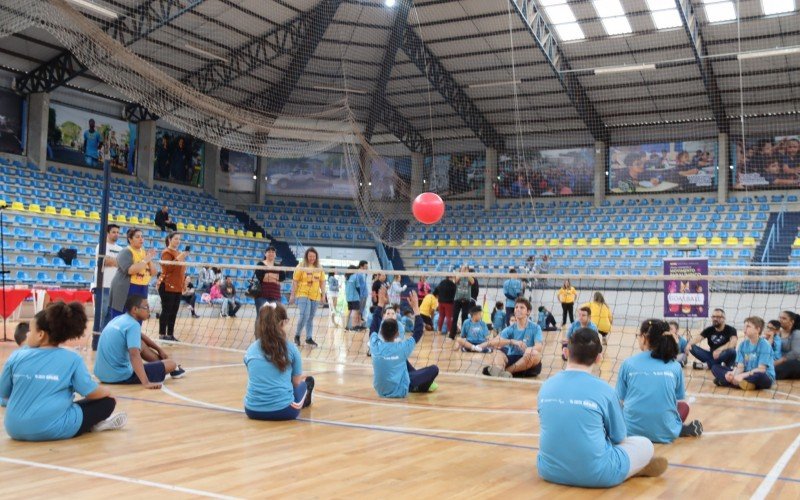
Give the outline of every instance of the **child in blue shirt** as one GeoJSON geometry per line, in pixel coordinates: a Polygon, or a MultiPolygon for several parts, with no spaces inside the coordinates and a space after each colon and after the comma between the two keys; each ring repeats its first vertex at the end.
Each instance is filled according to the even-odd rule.
{"type": "Polygon", "coordinates": [[[777,320],[770,320],[767,324],[764,333],[764,337],[772,347],[773,351],[773,362],[782,358],[782,339],[780,335],[780,322],[777,320]]]}
{"type": "Polygon", "coordinates": [[[311,405],[311,396],[316,382],[313,377],[303,375],[301,355],[297,347],[287,340],[289,333],[289,321],[285,308],[278,304],[275,308],[265,307],[259,310],[255,334],[256,340],[248,348],[244,357],[248,375],[248,382],[244,403],[245,413],[250,419],[274,421],[294,420],[299,416],[300,410],[311,405]]]}
{"type": "Polygon", "coordinates": [[[403,315],[402,319],[400,321],[398,326],[402,326],[402,333],[398,336],[403,338],[406,332],[412,332],[414,328],[414,315],[413,311],[407,310],[403,315]]]}
{"type": "Polygon", "coordinates": [[[574,331],[565,350],[569,359],[566,369],[545,381],[539,392],[537,405],[541,429],[540,446],[537,462],[538,475],[546,481],[572,486],[599,488],[613,487],[634,476],[655,477],[665,473],[668,463],[664,457],[654,457],[654,445],[644,436],[628,436],[625,422],[617,395],[606,382],[592,375],[592,367],[602,362],[602,347],[599,334],[587,327],[574,331]]]}
{"type": "Polygon", "coordinates": [[[542,331],[557,331],[557,326],[556,321],[552,313],[544,306],[540,306],[538,309],[538,320],[537,322],[542,331]]]}
{"type": "Polygon", "coordinates": [[[680,364],[675,361],[678,352],[678,337],[670,330],[670,325],[661,320],[651,319],[643,323],[637,338],[642,352],[625,360],[620,368],[616,388],[617,395],[623,404],[623,411],[628,435],[638,435],[646,437],[655,443],[671,443],[678,437],[690,436],[695,437],[702,435],[703,427],[699,420],[695,420],[687,425],[682,425],[689,413],[689,406],[684,402],[685,392],[683,373],[680,364]]]}
{"type": "Polygon", "coordinates": [[[497,301],[491,317],[492,325],[493,330],[499,333],[503,330],[506,325],[506,315],[503,301],[497,301]]]}
{"type": "MultiPolygon", "coordinates": [[[[506,299],[505,304],[506,309],[505,326],[508,326],[510,319],[514,314],[515,300],[523,294],[522,282],[518,279],[514,278],[510,278],[505,281],[503,285],[503,293],[506,299]]],[[[509,269],[509,274],[515,274],[516,271],[513,267],[509,269]]]]}
{"type": "Polygon", "coordinates": [[[684,336],[680,336],[679,330],[680,330],[679,324],[675,321],[666,322],[668,323],[670,334],[678,339],[679,352],[675,360],[683,367],[685,367],[688,361],[687,353],[685,351],[690,339],[688,337],[689,335],[688,330],[684,336]]]}
{"type": "Polygon", "coordinates": [[[535,377],[541,372],[542,366],[543,338],[541,330],[530,318],[532,306],[527,299],[521,297],[515,300],[514,315],[513,320],[509,320],[512,324],[503,330],[500,335],[489,340],[485,346],[497,349],[491,361],[491,366],[484,367],[483,374],[489,376],[508,378],[513,377],[535,377]]]}
{"type": "Polygon", "coordinates": [[[773,347],[761,335],[765,323],[762,318],[753,316],[745,319],[744,331],[746,338],[737,346],[736,367],[732,369],[721,365],[712,365],[715,385],[737,387],[743,390],[754,390],[769,389],[775,381],[775,372],[773,354],[773,347]]]}
{"type": "Polygon", "coordinates": [[[26,342],[27,336],[30,330],[30,324],[27,322],[20,322],[16,327],[14,333],[14,339],[18,346],[22,346],[26,342]]]}
{"type": "MultiPolygon", "coordinates": [[[[574,332],[581,328],[589,328],[595,331],[599,331],[597,327],[591,320],[591,309],[588,307],[581,307],[578,311],[578,319],[570,325],[569,329],[565,332],[565,337],[562,341],[562,351],[567,345],[569,339],[574,332]]],[[[562,360],[567,361],[566,356],[562,352],[562,360]]]]}
{"type": "Polygon", "coordinates": [[[412,291],[407,298],[415,317],[413,336],[399,342],[396,341],[399,331],[397,320],[391,317],[383,318],[383,310],[389,301],[386,290],[383,286],[378,292],[378,303],[373,315],[369,345],[374,372],[373,385],[379,396],[389,398],[402,398],[407,396],[408,392],[432,392],[439,387],[434,381],[440,371],[435,364],[421,369],[416,369],[407,361],[422,336],[424,331],[424,324],[419,314],[419,305],[416,293],[412,291]]]}
{"type": "Polygon", "coordinates": [[[461,347],[462,352],[474,352],[489,353],[493,351],[486,344],[489,333],[488,327],[481,319],[483,310],[481,306],[475,305],[469,311],[470,317],[462,323],[461,330],[461,334],[456,340],[456,348],[461,347]]]}
{"type": "Polygon", "coordinates": [[[35,316],[26,340],[28,349],[20,349],[11,354],[0,376],[0,397],[8,400],[4,421],[6,431],[12,439],[27,441],[43,441],[69,439],[90,431],[114,430],[123,427],[127,421],[127,414],[121,413],[111,416],[116,404],[107,389],[93,381],[81,357],[72,350],[59,347],[65,342],[82,336],[87,324],[87,318],[83,305],[79,303],[53,302],[35,316]],[[74,392],[84,395],[84,399],[73,402],[74,392]]]}

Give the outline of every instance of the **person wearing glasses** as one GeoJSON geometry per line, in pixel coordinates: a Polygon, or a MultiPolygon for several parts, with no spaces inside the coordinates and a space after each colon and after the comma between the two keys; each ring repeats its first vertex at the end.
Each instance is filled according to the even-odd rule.
{"type": "Polygon", "coordinates": [[[148,389],[159,389],[168,374],[173,378],[180,378],[185,375],[185,371],[176,360],[170,359],[160,346],[141,332],[141,323],[149,318],[149,308],[146,297],[139,295],[130,295],[125,304],[126,313],[110,321],[102,333],[99,341],[94,370],[95,376],[102,382],[108,384],[140,384],[148,389]]]}
{"type": "Polygon", "coordinates": [[[764,337],[773,349],[773,360],[775,361],[782,358],[782,339],[780,333],[781,323],[777,320],[770,320],[767,324],[764,333],[764,337]]]}
{"type": "Polygon", "coordinates": [[[713,310],[711,317],[712,325],[706,328],[698,335],[692,337],[685,349],[687,356],[690,352],[697,360],[693,364],[693,369],[710,369],[716,365],[724,364],[728,367],[732,367],[736,359],[736,346],[738,341],[737,330],[725,322],[725,311],[718,308],[713,310]],[[703,349],[698,345],[703,339],[707,340],[709,350],[703,349]]]}

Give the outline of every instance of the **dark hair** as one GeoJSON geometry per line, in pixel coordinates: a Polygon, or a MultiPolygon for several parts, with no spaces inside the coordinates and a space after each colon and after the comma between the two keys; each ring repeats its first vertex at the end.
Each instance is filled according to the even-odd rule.
{"type": "Polygon", "coordinates": [[[791,330],[792,331],[799,329],[800,329],[800,316],[797,314],[793,312],[788,310],[786,310],[782,311],[782,313],[787,315],[792,321],[792,325],[791,330]]]}
{"type": "Polygon", "coordinates": [[[604,297],[601,292],[595,291],[593,297],[593,301],[596,302],[600,304],[606,304],[604,297]]]}
{"type": "Polygon", "coordinates": [[[516,269],[514,267],[510,267],[508,271],[509,274],[513,274],[516,273],[516,269]]]}
{"type": "Polygon", "coordinates": [[[515,306],[520,303],[525,305],[529,313],[532,311],[532,305],[529,300],[523,297],[518,297],[515,301],[515,306]]]}
{"type": "Polygon", "coordinates": [[[269,245],[265,251],[265,254],[270,251],[274,251],[277,252],[277,250],[275,246],[271,245],[269,245]]]}
{"type": "Polygon", "coordinates": [[[46,308],[39,312],[34,316],[34,320],[37,330],[43,331],[47,333],[51,344],[58,345],[72,339],[82,337],[87,324],[87,317],[84,306],[78,302],[64,303],[66,302],[58,301],[49,304],[46,308]]]}
{"type": "Polygon", "coordinates": [[[128,296],[125,302],[124,307],[124,311],[128,312],[135,307],[139,308],[141,306],[142,302],[148,300],[145,296],[133,294],[128,296]]]}
{"type": "Polygon", "coordinates": [[[579,328],[570,336],[568,344],[569,356],[569,361],[586,366],[592,366],[600,353],[602,352],[602,347],[598,333],[590,328],[579,328]]]}
{"type": "Polygon", "coordinates": [[[171,231],[173,232],[169,232],[165,238],[165,246],[169,246],[171,240],[176,236],[181,234],[182,233],[175,231],[171,231]]]}
{"type": "Polygon", "coordinates": [[[580,311],[586,312],[591,318],[591,308],[589,307],[584,306],[584,307],[579,308],[579,312],[580,311]]]}
{"type": "Polygon", "coordinates": [[[474,305],[469,311],[469,313],[470,315],[482,312],[482,307],[478,305],[474,305]]]}
{"type": "Polygon", "coordinates": [[[365,260],[361,260],[360,262],[359,260],[358,266],[359,268],[365,265],[368,265],[368,262],[365,260]]]}
{"type": "Polygon", "coordinates": [[[654,319],[643,322],[640,330],[642,335],[646,336],[651,353],[651,357],[655,359],[660,359],[666,363],[675,359],[678,354],[678,341],[669,332],[669,324],[662,320],[654,319]]]}
{"type": "Polygon", "coordinates": [[[126,234],[126,240],[130,242],[133,238],[137,232],[142,233],[141,229],[140,229],[134,227],[130,228],[129,228],[126,234]]]}
{"type": "Polygon", "coordinates": [[[290,363],[285,335],[281,328],[280,323],[288,318],[287,312],[283,306],[279,304],[275,308],[269,307],[263,307],[259,310],[255,332],[255,338],[259,340],[261,348],[266,358],[281,372],[285,371],[289,367],[290,363]]]}
{"type": "Polygon", "coordinates": [[[501,301],[497,301],[495,305],[495,308],[503,309],[504,311],[504,303],[501,301]]]}
{"type": "Polygon", "coordinates": [[[380,329],[381,335],[386,342],[393,342],[397,336],[399,331],[397,321],[394,319],[387,319],[382,322],[380,329]]]}
{"type": "Polygon", "coordinates": [[[778,330],[780,329],[780,322],[777,320],[770,320],[767,324],[772,327],[778,330]]]}
{"type": "Polygon", "coordinates": [[[330,272],[328,273],[329,277],[335,277],[335,272],[330,272]]]}
{"type": "Polygon", "coordinates": [[[439,291],[437,287],[436,290],[435,288],[431,294],[432,295],[438,299],[439,293],[439,291]]]}
{"type": "Polygon", "coordinates": [[[713,311],[722,313],[723,317],[727,316],[726,315],[725,311],[723,309],[719,308],[714,308],[713,311]]]}
{"type": "Polygon", "coordinates": [[[669,321],[666,323],[670,326],[675,326],[678,331],[680,330],[680,326],[678,322],[673,320],[674,321],[669,321]]]}
{"type": "Polygon", "coordinates": [[[23,344],[26,341],[28,332],[30,331],[30,326],[28,322],[20,322],[16,327],[14,333],[14,339],[18,346],[23,344]]]}
{"type": "Polygon", "coordinates": [[[110,233],[112,229],[116,228],[117,229],[121,229],[119,228],[121,227],[116,224],[111,223],[106,225],[106,233],[110,233]]]}
{"type": "Polygon", "coordinates": [[[623,163],[628,167],[632,166],[635,162],[641,160],[645,155],[639,152],[631,152],[624,157],[623,163]]]}

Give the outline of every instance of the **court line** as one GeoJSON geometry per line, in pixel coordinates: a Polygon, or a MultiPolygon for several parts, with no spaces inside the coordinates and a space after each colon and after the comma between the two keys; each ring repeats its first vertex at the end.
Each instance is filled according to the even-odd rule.
{"type": "Polygon", "coordinates": [[[0,462],[26,466],[94,477],[161,489],[165,490],[210,498],[230,500],[239,498],[195,489],[124,476],[62,466],[0,456],[0,462]]]}
{"type": "Polygon", "coordinates": [[[763,480],[754,494],[752,495],[751,500],[761,500],[765,499],[789,462],[800,446],[800,433],[776,462],[763,480]]]}

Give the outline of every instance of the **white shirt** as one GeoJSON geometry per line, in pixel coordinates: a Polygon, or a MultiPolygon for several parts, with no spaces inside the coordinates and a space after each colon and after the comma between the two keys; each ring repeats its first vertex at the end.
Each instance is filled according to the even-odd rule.
{"type": "MultiPolygon", "coordinates": [[[[103,288],[110,288],[114,276],[116,271],[116,265],[112,267],[104,266],[103,279],[103,288]]],[[[116,258],[123,248],[115,243],[112,244],[107,242],[106,247],[106,256],[116,258]]],[[[97,270],[95,267],[93,282],[96,287],[97,281],[97,270]]],[[[96,247],[96,259],[99,255],[99,244],[96,247]]]]}

